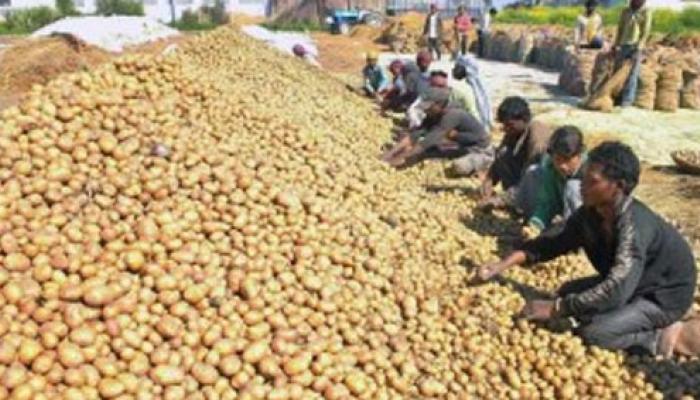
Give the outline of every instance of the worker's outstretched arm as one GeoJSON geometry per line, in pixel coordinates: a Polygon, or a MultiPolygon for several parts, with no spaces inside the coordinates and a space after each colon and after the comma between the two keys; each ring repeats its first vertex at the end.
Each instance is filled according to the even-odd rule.
{"type": "Polygon", "coordinates": [[[617,223],[618,240],[614,265],[604,280],[592,288],[583,292],[569,295],[561,300],[560,314],[563,316],[593,313],[600,313],[617,308],[627,303],[634,293],[638,285],[642,275],[646,258],[646,249],[651,239],[651,233],[637,226],[634,221],[632,213],[626,213],[620,217],[617,223]]]}
{"type": "Polygon", "coordinates": [[[479,271],[479,277],[484,280],[493,278],[512,266],[526,263],[530,264],[538,262],[542,262],[550,260],[574,250],[578,248],[582,245],[582,232],[583,228],[582,221],[586,216],[583,209],[579,209],[576,213],[569,218],[564,229],[557,234],[553,235],[543,234],[532,240],[526,242],[516,251],[506,258],[498,262],[481,267],[479,271]]]}

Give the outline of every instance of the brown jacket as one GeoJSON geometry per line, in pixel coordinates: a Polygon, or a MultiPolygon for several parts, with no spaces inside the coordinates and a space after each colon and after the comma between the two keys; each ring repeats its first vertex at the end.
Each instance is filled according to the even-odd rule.
{"type": "Polygon", "coordinates": [[[496,154],[496,158],[490,170],[490,175],[494,184],[501,183],[505,189],[517,185],[525,171],[532,164],[538,163],[543,155],[546,154],[549,140],[553,132],[553,128],[546,124],[533,120],[530,124],[526,133],[516,140],[505,137],[497,149],[496,154]]]}

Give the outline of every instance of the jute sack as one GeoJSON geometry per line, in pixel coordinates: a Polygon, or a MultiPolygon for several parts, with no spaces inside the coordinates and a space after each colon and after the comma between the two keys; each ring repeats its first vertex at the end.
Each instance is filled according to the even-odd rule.
{"type": "Polygon", "coordinates": [[[591,76],[591,81],[588,90],[589,95],[597,91],[601,86],[612,74],[614,66],[614,60],[608,53],[602,52],[598,52],[594,62],[593,70],[591,76]]]}
{"type": "Polygon", "coordinates": [[[640,108],[650,110],[654,109],[657,87],[656,89],[657,74],[655,65],[651,63],[644,63],[641,67],[637,94],[634,105],[640,108]]]}
{"type": "Polygon", "coordinates": [[[583,107],[587,109],[608,112],[612,111],[614,104],[614,100],[621,92],[632,68],[633,62],[632,60],[625,60],[620,67],[599,86],[596,91],[592,93],[588,100],[584,102],[583,107]]]}
{"type": "Polygon", "coordinates": [[[680,106],[683,108],[695,109],[696,110],[700,109],[700,94],[698,90],[700,86],[700,75],[695,71],[687,70],[683,72],[683,86],[681,91],[680,106]]]}
{"type": "Polygon", "coordinates": [[[657,90],[655,102],[655,109],[660,111],[675,112],[679,107],[680,99],[680,95],[679,91],[683,82],[682,70],[679,65],[673,62],[671,62],[663,66],[657,80],[657,90]]]}
{"type": "Polygon", "coordinates": [[[565,55],[563,68],[559,78],[559,85],[563,90],[572,95],[582,97],[587,96],[591,81],[596,58],[598,52],[593,50],[583,50],[578,53],[569,52],[565,55]]]}
{"type": "Polygon", "coordinates": [[[534,38],[532,34],[525,32],[523,32],[520,37],[516,51],[514,61],[521,64],[525,64],[530,58],[531,54],[534,44],[534,38]]]}

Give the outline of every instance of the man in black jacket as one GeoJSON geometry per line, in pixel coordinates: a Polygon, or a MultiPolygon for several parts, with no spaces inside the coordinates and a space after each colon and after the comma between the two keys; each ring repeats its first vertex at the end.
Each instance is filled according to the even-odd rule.
{"type": "Polygon", "coordinates": [[[527,303],[523,311],[525,317],[536,320],[568,317],[573,321],[576,332],[589,344],[609,349],[642,349],[649,353],[668,356],[680,350],[676,343],[685,322],[679,322],[692,305],[697,278],[697,272],[691,249],[679,232],[630,194],[638,182],[640,170],[639,161],[630,148],[618,142],[606,142],[591,151],[582,185],[583,206],[568,220],[563,230],[550,236],[546,235],[524,243],[519,249],[502,261],[482,267],[479,271],[480,278],[487,280],[516,264],[543,262],[582,248],[599,275],[568,282],[559,290],[555,300],[534,300],[527,303]]]}

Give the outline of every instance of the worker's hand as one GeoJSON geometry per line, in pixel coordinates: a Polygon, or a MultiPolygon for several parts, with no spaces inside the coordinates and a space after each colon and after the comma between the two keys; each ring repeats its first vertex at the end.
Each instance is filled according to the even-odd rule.
{"type": "Polygon", "coordinates": [[[400,155],[395,155],[397,156],[392,157],[387,160],[388,164],[392,166],[393,167],[398,167],[402,166],[405,162],[406,160],[404,156],[400,155]]]}
{"type": "Polygon", "coordinates": [[[493,194],[493,182],[489,176],[488,177],[488,173],[484,178],[481,185],[480,190],[480,194],[483,200],[490,198],[493,194]]]}
{"type": "Polygon", "coordinates": [[[555,312],[555,302],[550,300],[531,300],[526,303],[520,314],[524,318],[529,320],[542,321],[549,320],[554,316],[555,312]]]}
{"type": "Polygon", "coordinates": [[[446,138],[453,141],[456,140],[457,136],[457,131],[453,129],[446,134],[446,138]]]}
{"type": "Polygon", "coordinates": [[[521,230],[521,236],[526,240],[530,240],[535,238],[539,236],[541,232],[540,228],[537,226],[533,224],[529,224],[527,225],[522,227],[521,230]]]}
{"type": "Polygon", "coordinates": [[[502,208],[505,206],[505,203],[501,197],[497,196],[491,196],[480,200],[477,206],[480,210],[486,213],[489,213],[495,209],[502,208]]]}
{"type": "Polygon", "coordinates": [[[506,266],[503,260],[496,262],[481,266],[478,271],[478,276],[481,281],[485,282],[499,275],[506,267],[506,266]]]}

